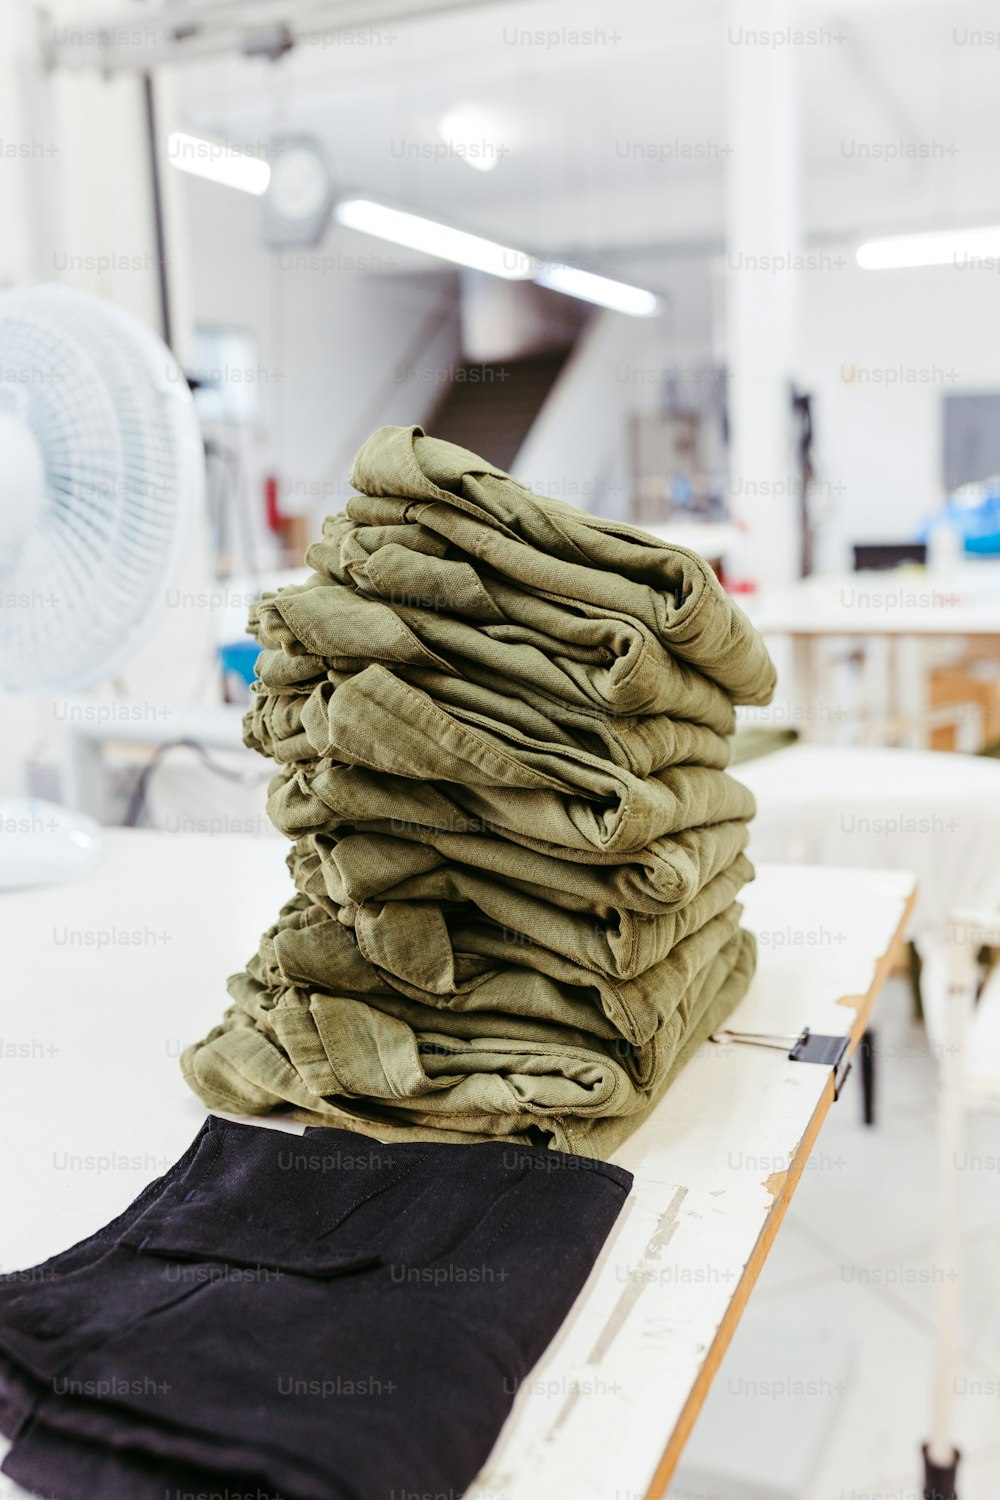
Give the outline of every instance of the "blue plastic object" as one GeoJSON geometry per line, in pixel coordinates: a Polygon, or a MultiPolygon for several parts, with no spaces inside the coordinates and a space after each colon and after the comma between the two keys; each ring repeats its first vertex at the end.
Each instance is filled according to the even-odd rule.
{"type": "Polygon", "coordinates": [[[219,656],[223,673],[227,678],[231,675],[239,678],[249,687],[255,680],[255,664],[260,652],[260,647],[256,642],[248,640],[236,642],[219,647],[219,656]]]}
{"type": "Polygon", "coordinates": [[[993,476],[987,480],[962,487],[949,497],[943,509],[929,518],[920,529],[917,540],[928,541],[931,533],[939,526],[950,526],[960,539],[966,554],[989,556],[1000,555],[1000,476],[993,476]]]}

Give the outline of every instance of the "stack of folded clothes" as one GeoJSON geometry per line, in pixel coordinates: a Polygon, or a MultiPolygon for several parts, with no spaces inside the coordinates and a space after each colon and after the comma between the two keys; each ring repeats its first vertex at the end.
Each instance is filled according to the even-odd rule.
{"type": "Polygon", "coordinates": [[[309,551],[310,579],[260,600],[250,626],[262,648],[246,741],[281,766],[267,801],[271,819],[294,842],[288,863],[297,890],[230,991],[234,1003],[219,1027],[182,1059],[187,1081],[210,1107],[254,1114],[289,1105],[308,1122],[373,1130],[384,1139],[509,1140],[603,1158],[648,1114],[695,1046],[720,1024],[744,992],[754,965],[754,940],[739,927],[738,891],[754,872],[744,856],[753,796],[726,773],[737,705],[769,702],[776,676],[763,642],[700,557],[629,527],[538,496],[471,453],[411,428],[381,428],[361,449],[351,479],[358,492],[309,551]]]}

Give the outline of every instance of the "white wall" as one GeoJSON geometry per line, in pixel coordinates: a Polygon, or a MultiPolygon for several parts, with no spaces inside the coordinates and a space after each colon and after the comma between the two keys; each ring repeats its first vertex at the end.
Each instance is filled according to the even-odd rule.
{"type": "Polygon", "coordinates": [[[846,565],[851,541],[907,539],[923,517],[942,502],[942,412],[944,394],[1000,390],[1000,272],[949,267],[877,272],[858,269],[847,256],[848,264],[810,275],[803,300],[802,382],[814,395],[820,480],[818,502],[823,518],[820,560],[828,568],[846,565]]]}
{"type": "Polygon", "coordinates": [[[636,257],[609,268],[609,272],[639,286],[654,285],[663,293],[661,314],[652,318],[639,318],[596,309],[516,459],[512,471],[525,483],[542,492],[607,517],[628,516],[632,478],[630,416],[659,409],[666,375],[683,380],[712,362],[711,282],[705,257],[679,256],[665,263],[636,257]]]}
{"type": "Polygon", "coordinates": [[[627,515],[629,470],[628,453],[628,413],[636,407],[635,387],[615,377],[618,371],[627,374],[648,363],[649,325],[643,320],[606,310],[596,315],[583,333],[518,454],[511,471],[526,485],[547,496],[608,517],[627,515]]]}
{"type": "MultiPolygon", "coordinates": [[[[846,565],[853,541],[905,539],[941,500],[941,412],[944,393],[1000,390],[1000,272],[951,268],[872,273],[855,267],[851,247],[814,250],[820,269],[802,274],[800,385],[813,393],[817,463],[818,563],[829,568],[846,565]],[[843,378],[856,365],[857,379],[843,378]]],[[[262,364],[282,368],[285,378],[264,395],[271,409],[265,443],[296,486],[287,507],[323,513],[341,499],[351,443],[360,443],[371,398],[388,378],[393,396],[382,420],[421,420],[441,393],[435,383],[458,354],[458,325],[447,319],[408,383],[392,382],[393,367],[441,294],[441,278],[354,273],[336,263],[341,256],[373,257],[376,267],[392,261],[393,247],[337,230],[317,253],[317,268],[275,269],[258,241],[256,200],[192,180],[190,187],[195,310],[198,318],[258,328],[262,364]]],[[[620,484],[619,463],[613,456],[627,412],[655,401],[656,381],[640,384],[639,375],[708,361],[716,341],[709,300],[709,260],[691,257],[650,266],[632,263],[618,272],[639,284],[654,270],[656,285],[677,288],[665,318],[642,327],[644,320],[611,318],[628,353],[596,352],[585,376],[571,366],[517,462],[518,473],[538,482],[549,471],[573,489],[577,503],[593,504],[602,483],[620,484]],[[622,384],[621,368],[629,368],[632,388],[622,384]]],[[[734,485],[788,482],[784,476],[733,475],[734,485]]],[[[609,512],[621,511],[624,496],[607,496],[609,512]]]]}
{"type": "MultiPolygon", "coordinates": [[[[257,378],[262,422],[249,461],[259,475],[272,470],[282,478],[284,509],[318,519],[339,507],[350,492],[346,479],[354,453],[374,425],[420,421],[437,403],[459,352],[456,282],[449,274],[415,275],[397,268],[392,246],[333,227],[322,245],[308,250],[269,251],[261,243],[258,199],[189,177],[187,181],[191,243],[193,311],[197,322],[231,326],[252,332],[258,343],[257,378]]],[[[263,505],[256,483],[254,504],[263,505]]]]}

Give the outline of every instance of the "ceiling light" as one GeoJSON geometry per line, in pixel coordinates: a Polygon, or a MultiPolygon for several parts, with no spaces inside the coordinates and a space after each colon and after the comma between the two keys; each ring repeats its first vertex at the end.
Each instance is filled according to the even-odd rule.
{"type": "Polygon", "coordinates": [[[438,123],[438,134],[451,152],[477,171],[485,172],[492,171],[509,148],[499,139],[495,130],[480,112],[467,105],[456,105],[443,114],[438,123]]]}
{"type": "Polygon", "coordinates": [[[513,248],[414,214],[393,209],[373,201],[364,199],[352,199],[339,202],[335,211],[337,220],[343,225],[410,248],[422,251],[448,261],[507,279],[528,279],[531,275],[530,258],[513,248]]]}
{"type": "Polygon", "coordinates": [[[537,284],[597,305],[634,316],[649,316],[657,312],[659,303],[656,296],[649,291],[567,265],[549,264],[536,272],[532,278],[537,284]]]}
{"type": "Polygon", "coordinates": [[[182,132],[174,132],[169,135],[167,143],[167,156],[173,165],[183,171],[210,181],[259,196],[266,192],[270,180],[271,170],[269,164],[259,156],[229,143],[197,136],[182,132]]]}
{"type": "Polygon", "coordinates": [[[890,269],[953,264],[966,259],[1000,256],[1000,226],[993,226],[899,235],[867,242],[861,245],[856,252],[857,265],[866,269],[890,269]]]}
{"type": "Polygon", "coordinates": [[[512,280],[526,280],[591,303],[635,316],[649,316],[659,311],[659,299],[649,291],[566,265],[539,261],[520,251],[418,215],[393,209],[368,199],[341,200],[334,212],[340,224],[468,267],[512,280]]]}

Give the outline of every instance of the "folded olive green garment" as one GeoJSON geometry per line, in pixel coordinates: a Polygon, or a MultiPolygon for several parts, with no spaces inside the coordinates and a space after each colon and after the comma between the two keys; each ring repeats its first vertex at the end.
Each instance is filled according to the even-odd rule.
{"type": "MultiPolygon", "coordinates": [[[[620,854],[644,847],[650,841],[681,828],[753,815],[754,801],[748,790],[723,772],[699,766],[669,767],[643,779],[591,753],[534,740],[511,727],[440,707],[427,694],[375,664],[330,691],[311,697],[303,710],[303,726],[315,750],[318,768],[331,759],[336,765],[443,785],[467,814],[492,825],[561,846],[593,847],[620,854]]],[[[356,804],[360,816],[378,816],[356,804]]]]}
{"type": "Polygon", "coordinates": [[[695,931],[681,939],[664,959],[633,979],[617,981],[536,945],[530,964],[520,964],[511,944],[490,936],[489,924],[458,923],[449,943],[450,982],[447,986],[420,984],[400,977],[374,959],[393,958],[384,941],[371,958],[356,932],[333,917],[319,904],[310,900],[308,921],[296,916],[296,924],[282,929],[258,950],[263,973],[251,964],[249,971],[279,989],[290,984],[313,989],[365,988],[363,992],[410,998],[426,1007],[494,1013],[506,1019],[517,1014],[558,1024],[572,1016],[576,1025],[615,1037],[637,1048],[652,1042],[665,1018],[674,1012],[687,982],[734,931],[740,908],[731,900],[695,931]]]}
{"type": "MultiPolygon", "coordinates": [[[[397,663],[392,669],[396,676],[420,689],[436,703],[476,721],[509,726],[535,741],[590,752],[642,778],[669,765],[693,764],[722,769],[729,763],[732,739],[712,729],[669,715],[612,717],[596,709],[547,698],[522,684],[506,684],[509,692],[498,691],[495,679],[488,683],[397,663]]],[[[245,740],[248,746],[287,765],[315,759],[318,750],[304,727],[304,717],[315,723],[316,699],[325,702],[333,688],[341,685],[352,675],[327,668],[314,657],[297,658],[276,650],[264,650],[258,659],[250,709],[245,720],[245,740]],[[290,680],[289,666],[300,660],[316,665],[316,669],[290,680]]]]}
{"type": "Polygon", "coordinates": [[[340,818],[387,819],[402,828],[411,825],[461,832],[488,830],[547,853],[558,849],[562,858],[583,857],[622,864],[664,836],[688,828],[749,818],[755,809],[751,793],[723,772],[695,767],[669,769],[628,788],[604,801],[550,787],[471,786],[424,780],[370,770],[364,767],[319,762],[315,771],[300,768],[271,785],[267,810],[278,828],[290,836],[324,831],[330,810],[340,818]]]}
{"type": "Polygon", "coordinates": [[[487,873],[494,881],[541,897],[569,911],[596,913],[613,908],[652,916],[688,903],[702,886],[730,864],[745,849],[750,835],[745,821],[734,821],[684,831],[656,841],[619,864],[603,861],[597,852],[574,851],[543,852],[485,830],[460,831],[405,822],[399,818],[366,821],[336,814],[318,799],[302,799],[302,817],[285,826],[275,812],[290,785],[284,776],[272,783],[271,813],[281,830],[294,838],[317,835],[317,844],[335,848],[330,854],[348,897],[358,903],[386,893],[394,883],[451,861],[487,873]]]}
{"type": "MultiPolygon", "coordinates": [[[[338,920],[355,927],[364,947],[363,933],[373,921],[407,924],[406,912],[416,903],[430,903],[448,913],[454,908],[478,913],[496,925],[504,940],[525,949],[535,942],[581,962],[584,967],[621,978],[640,974],[669,952],[674,943],[707,919],[708,892],[729,890],[723,905],[734,899],[741,885],[754,877],[749,861],[739,854],[720,870],[705,866],[706,879],[682,902],[658,902],[653,912],[636,911],[613,902],[597,880],[590,901],[523,880],[505,880],[495,873],[446,859],[430,846],[387,834],[352,831],[343,836],[308,836],[298,841],[288,863],[297,888],[338,913],[338,920]]],[[[427,943],[417,943],[419,965],[428,973],[427,943]]],[[[494,849],[496,840],[479,841],[494,849]]],[[[391,970],[409,978],[405,969],[391,970]]]]}
{"type": "Polygon", "coordinates": [[[739,908],[734,906],[676,947],[658,990],[656,1028],[645,1046],[629,1046],[602,1012],[539,973],[506,968],[487,970],[464,990],[483,1005],[430,1005],[382,987],[383,982],[344,929],[301,896],[287,906],[247,972],[229,981],[235,1004],[219,1027],[181,1058],[186,1078],[210,1107],[255,1114],[288,1105],[311,1123],[355,1123],[389,1139],[445,1129],[449,1139],[525,1139],[588,1155],[605,1155],[634,1128],[669,1083],[680,1060],[717,1025],[743,992],[752,970],[753,939],[738,929],[739,908]],[[530,991],[519,1012],[487,1007],[512,986],[530,991]],[[340,979],[339,993],[312,988],[308,975],[317,970],[340,979]]]}
{"type": "MultiPolygon", "coordinates": [[[[539,895],[529,894],[462,866],[444,864],[398,883],[378,898],[354,902],[341,879],[336,840],[302,839],[288,862],[296,888],[324,907],[342,924],[352,928],[364,955],[379,968],[410,983],[445,995],[454,989],[458,951],[488,954],[551,973],[578,974],[581,986],[592,982],[591,973],[623,981],[640,977],[668,955],[675,944],[730,905],[754,871],[742,855],[700,889],[688,904],[653,915],[606,909],[584,913],[565,911],[539,895]]],[[[366,864],[373,840],[355,840],[349,856],[366,864]]]]}
{"type": "MultiPolygon", "coordinates": [[[[547,1075],[553,1053],[540,1026],[523,1031],[513,1023],[515,1072],[501,1051],[476,1046],[474,1037],[432,1031],[421,1033],[413,1047],[414,1104],[382,1106],[377,1098],[358,1099],[336,1092],[338,1081],[330,1070],[318,1029],[332,1026],[321,998],[316,996],[314,1016],[308,997],[297,996],[298,1011],[295,1022],[278,1021],[282,1035],[296,1037],[291,1049],[273,1044],[254,1019],[253,983],[244,975],[245,995],[199,1048],[186,1052],[181,1061],[188,1082],[209,1108],[258,1115],[290,1106],[301,1123],[344,1127],[388,1141],[430,1138],[459,1144],[496,1138],[605,1160],[653,1111],[686,1062],[729,1015],[746,990],[753,972],[755,948],[751,934],[738,931],[714,964],[688,988],[677,1024],[682,1040],[653,1087],[638,1097],[615,1056],[586,1041],[561,1060],[573,1070],[566,1093],[571,1110],[546,1112],[531,1101],[522,1106],[519,1090],[525,1081],[532,1090],[547,1075]],[[496,1070],[484,1108],[477,1102],[478,1088],[463,1091],[464,1075],[440,1078],[435,1067],[450,1056],[496,1070]]],[[[290,1008],[297,999],[288,992],[290,1008]]]]}
{"type": "MultiPolygon", "coordinates": [[[[520,683],[546,696],[624,716],[671,712],[727,734],[733,727],[735,709],[723,689],[674,657],[649,633],[634,632],[621,643],[622,626],[602,616],[572,630],[570,618],[561,624],[562,634],[549,633],[531,626],[486,626],[426,608],[371,599],[336,581],[315,573],[307,582],[264,595],[251,616],[252,631],[263,647],[317,658],[342,671],[358,670],[373,660],[395,666],[421,667],[489,682],[502,679],[510,692],[520,683]],[[573,641],[573,634],[591,637],[588,643],[573,641]]],[[[546,600],[526,597],[535,616],[559,611],[546,600]]],[[[400,548],[406,560],[414,555],[400,548]]]]}
{"type": "Polygon", "coordinates": [[[732,764],[742,763],[771,754],[796,742],[799,737],[797,729],[753,724],[745,724],[738,727],[732,738],[732,764]]]}
{"type": "MultiPolygon", "coordinates": [[[[631,526],[586,514],[561,502],[536,496],[505,473],[458,446],[425,436],[420,427],[382,427],[361,447],[350,480],[361,493],[347,502],[350,520],[379,527],[403,527],[412,534],[414,522],[443,539],[482,576],[482,568],[543,599],[570,603],[580,613],[593,610],[641,625],[676,658],[697,668],[707,681],[719,685],[736,704],[763,704],[771,700],[776,672],[760,636],[722,588],[707,562],[688,551],[659,541],[631,526]]],[[[419,544],[411,535],[396,537],[406,551],[419,544]]]]}
{"type": "Polygon", "coordinates": [[[288,863],[297,891],[230,989],[233,1004],[220,1025],[182,1058],[186,1079],[209,1106],[252,1113],[288,1106],[308,1121],[343,1124],[397,1140],[433,1132],[445,1140],[508,1139],[605,1156],[646,1116],[692,1051],[739,1001],[753,971],[754,941],[739,929],[738,894],[753,872],[744,855],[753,796],[727,773],[736,705],[768,702],[775,673],[762,641],[701,559],[631,529],[538,497],[476,456],[410,428],[383,428],[362,448],[352,478],[359,492],[307,554],[314,573],[305,583],[265,595],[251,611],[250,628],[262,648],[244,739],[280,767],[267,792],[270,818],[294,843],[288,863]]]}
{"type": "MultiPolygon", "coordinates": [[[[423,667],[487,682],[502,681],[512,694],[523,684],[549,697],[614,714],[655,714],[670,711],[727,734],[732,729],[736,711],[723,689],[676,659],[647,632],[639,652],[631,639],[623,645],[612,638],[606,618],[585,621],[593,642],[586,646],[536,628],[475,624],[422,607],[383,603],[316,572],[306,583],[293,583],[276,594],[264,594],[250,617],[253,632],[263,647],[319,659],[347,673],[375,660],[393,666],[423,667]]],[[[556,607],[538,599],[537,612],[556,607]]],[[[308,556],[315,563],[315,546],[308,556]]]]}

